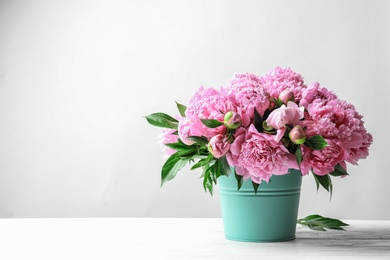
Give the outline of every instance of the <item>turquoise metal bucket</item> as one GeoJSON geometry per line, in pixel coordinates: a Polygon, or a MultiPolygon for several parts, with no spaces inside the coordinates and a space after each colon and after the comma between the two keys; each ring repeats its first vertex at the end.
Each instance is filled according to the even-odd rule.
{"type": "Polygon", "coordinates": [[[295,239],[296,226],[299,204],[302,176],[300,171],[294,170],[290,173],[285,175],[276,176],[272,176],[269,183],[263,182],[259,186],[257,194],[255,194],[250,180],[245,181],[239,191],[237,189],[237,182],[234,174],[230,174],[230,177],[222,176],[218,178],[218,184],[220,193],[221,207],[225,233],[225,237],[230,240],[249,242],[278,242],[291,240],[295,239]]]}

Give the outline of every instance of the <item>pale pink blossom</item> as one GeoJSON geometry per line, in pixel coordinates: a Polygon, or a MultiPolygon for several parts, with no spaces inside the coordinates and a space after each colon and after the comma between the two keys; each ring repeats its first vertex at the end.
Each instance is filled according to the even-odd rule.
{"type": "Polygon", "coordinates": [[[339,140],[335,140],[325,139],[328,144],[326,147],[320,150],[313,150],[305,146],[302,146],[303,160],[301,163],[301,171],[303,175],[309,174],[310,168],[317,175],[322,176],[330,173],[334,171],[337,164],[345,165],[345,161],[348,157],[347,151],[343,145],[339,140]]]}
{"type": "Polygon", "coordinates": [[[291,125],[296,124],[299,120],[303,118],[304,112],[304,107],[300,107],[295,103],[290,101],[286,104],[288,105],[283,105],[280,107],[272,111],[268,117],[266,121],[268,126],[270,126],[275,129],[280,129],[285,127],[286,125],[291,124],[291,125]]]}
{"type": "Polygon", "coordinates": [[[361,121],[360,128],[356,130],[356,131],[352,133],[351,138],[346,144],[347,146],[348,157],[347,161],[352,164],[356,165],[358,160],[363,159],[364,159],[368,156],[369,152],[369,148],[373,141],[373,138],[371,134],[365,129],[363,125],[363,121],[361,121]]]}
{"type": "Polygon", "coordinates": [[[274,137],[276,141],[280,141],[284,135],[287,129],[286,126],[289,125],[293,125],[297,124],[299,120],[303,118],[304,112],[304,107],[299,107],[295,102],[289,101],[286,107],[284,104],[280,107],[272,111],[268,117],[266,121],[267,125],[272,128],[277,130],[277,134],[274,137]]]}
{"type": "Polygon", "coordinates": [[[365,129],[364,125],[363,116],[359,114],[353,105],[345,101],[341,101],[341,103],[344,108],[346,112],[348,121],[343,128],[343,130],[348,127],[348,128],[352,129],[350,136],[345,136],[343,140],[346,145],[349,157],[347,160],[349,163],[357,165],[357,160],[364,159],[368,156],[369,152],[369,148],[373,141],[372,135],[365,129]]]}
{"type": "Polygon", "coordinates": [[[348,158],[346,161],[352,164],[357,165],[357,161],[361,159],[365,159],[369,154],[369,148],[373,141],[372,135],[369,133],[365,133],[364,139],[363,140],[363,144],[358,148],[348,148],[347,150],[348,154],[348,158]]]}
{"type": "Polygon", "coordinates": [[[242,121],[242,125],[248,127],[254,117],[254,109],[256,109],[259,114],[263,115],[264,111],[269,108],[270,102],[269,95],[261,84],[260,78],[255,75],[247,73],[245,74],[236,74],[233,78],[229,83],[228,87],[229,95],[234,102],[235,106],[237,107],[236,111],[241,115],[242,121]]]}
{"type": "Polygon", "coordinates": [[[337,96],[332,92],[325,88],[320,86],[319,82],[314,82],[306,88],[302,90],[301,98],[300,101],[299,105],[304,107],[307,108],[310,103],[314,102],[314,100],[323,100],[327,101],[335,99],[337,99],[337,96]]]}
{"type": "Polygon", "coordinates": [[[195,116],[201,119],[212,119],[220,121],[223,121],[224,115],[229,111],[236,111],[236,107],[235,105],[228,95],[226,88],[221,88],[218,90],[211,88],[204,88],[203,86],[198,89],[190,99],[185,113],[187,117],[193,117],[195,116]]]}
{"type": "Polygon", "coordinates": [[[316,84],[308,88],[312,89],[302,97],[304,97],[299,104],[306,106],[308,113],[307,119],[300,122],[300,126],[306,126],[307,128],[306,132],[308,136],[316,134],[325,138],[339,140],[345,148],[349,156],[345,160],[355,165],[359,159],[363,159],[367,157],[369,152],[369,147],[372,142],[372,137],[364,127],[364,122],[362,121],[362,117],[357,111],[353,105],[343,100],[338,99],[335,94],[319,86],[319,84],[316,84]],[[306,104],[305,102],[311,102],[306,104]]]}
{"type": "Polygon", "coordinates": [[[178,134],[181,140],[184,144],[191,145],[195,142],[191,140],[187,137],[194,136],[204,136],[206,130],[202,122],[196,117],[183,117],[179,119],[178,130],[178,134]]]}
{"type": "Polygon", "coordinates": [[[251,125],[244,141],[241,146],[241,152],[237,161],[236,170],[237,174],[243,175],[245,179],[250,179],[257,183],[264,181],[268,182],[272,175],[282,175],[287,174],[289,168],[297,168],[297,164],[293,155],[279,142],[275,141],[272,135],[263,133],[259,133],[253,125],[251,125]]]}
{"type": "Polygon", "coordinates": [[[238,160],[241,153],[241,147],[245,140],[247,129],[243,127],[239,127],[241,128],[236,129],[234,137],[234,141],[232,142],[230,146],[230,150],[226,155],[227,160],[230,166],[235,166],[238,164],[238,160]]]}
{"type": "Polygon", "coordinates": [[[158,138],[159,139],[158,143],[162,146],[163,156],[163,158],[167,158],[169,157],[177,151],[166,146],[166,144],[179,142],[178,141],[179,138],[177,134],[173,134],[177,131],[176,130],[167,128],[163,128],[162,127],[161,132],[158,138]]]}
{"type": "MultiPolygon", "coordinates": [[[[200,119],[211,119],[223,122],[225,114],[230,111],[237,111],[236,106],[228,95],[226,88],[221,88],[218,90],[211,88],[204,88],[203,86],[198,89],[190,99],[185,113],[187,118],[191,118],[191,120],[196,122],[196,131],[198,136],[205,136],[208,140],[213,136],[218,134],[222,134],[226,132],[226,127],[222,126],[215,128],[208,128],[202,124],[202,127],[197,123],[201,122],[200,119]],[[200,135],[199,132],[203,133],[200,135]],[[202,128],[203,130],[199,130],[202,128]]],[[[180,135],[180,128],[179,133],[180,135]]]]}
{"type": "Polygon", "coordinates": [[[299,74],[295,72],[290,68],[285,68],[277,67],[270,71],[265,74],[265,76],[260,78],[262,84],[266,90],[270,95],[272,97],[276,99],[278,98],[281,92],[287,89],[294,93],[295,99],[300,100],[302,92],[306,87],[304,83],[303,77],[299,74]]]}

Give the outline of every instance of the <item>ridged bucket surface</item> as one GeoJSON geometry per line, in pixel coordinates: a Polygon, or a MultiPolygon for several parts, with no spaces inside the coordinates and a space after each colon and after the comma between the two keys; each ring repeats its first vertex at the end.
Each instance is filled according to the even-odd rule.
{"type": "Polygon", "coordinates": [[[224,225],[225,235],[227,239],[232,240],[250,242],[278,242],[291,240],[295,239],[296,224],[298,212],[302,177],[300,171],[293,170],[290,174],[276,176],[272,176],[269,183],[263,182],[259,186],[257,194],[255,194],[250,180],[245,181],[239,191],[237,189],[237,182],[233,173],[229,177],[223,176],[218,178],[218,184],[220,192],[221,207],[224,225]]]}

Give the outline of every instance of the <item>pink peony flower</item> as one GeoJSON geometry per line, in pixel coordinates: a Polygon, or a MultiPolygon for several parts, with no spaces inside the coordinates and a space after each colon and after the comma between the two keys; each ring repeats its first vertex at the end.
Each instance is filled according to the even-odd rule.
{"type": "Polygon", "coordinates": [[[291,125],[297,124],[299,120],[303,118],[304,113],[304,109],[303,107],[299,107],[296,103],[289,101],[287,104],[287,106],[283,105],[279,108],[272,111],[268,117],[266,121],[267,125],[277,130],[277,135],[276,133],[275,139],[276,141],[280,141],[286,131],[286,125],[292,124],[291,125]]]}
{"type": "Polygon", "coordinates": [[[178,132],[178,134],[182,142],[188,145],[192,145],[194,142],[187,137],[192,136],[204,136],[205,134],[205,128],[202,122],[196,117],[184,117],[179,119],[178,132]]]}
{"type": "Polygon", "coordinates": [[[345,101],[340,101],[346,112],[346,118],[345,122],[342,127],[340,126],[341,131],[345,131],[346,128],[350,128],[349,129],[350,134],[346,136],[342,136],[342,139],[347,149],[349,157],[347,161],[352,164],[357,164],[358,159],[364,159],[368,156],[369,152],[369,148],[373,141],[372,135],[365,129],[364,124],[363,118],[358,112],[353,105],[345,101]]]}
{"type": "Polygon", "coordinates": [[[373,141],[373,138],[371,134],[366,132],[363,138],[363,144],[358,148],[351,148],[347,149],[348,155],[347,163],[348,162],[352,164],[357,165],[357,161],[361,159],[365,159],[369,154],[369,148],[373,141]]]}
{"type": "Polygon", "coordinates": [[[286,148],[279,142],[275,141],[272,135],[263,133],[259,133],[253,125],[251,125],[246,136],[244,141],[241,146],[241,152],[237,161],[236,170],[237,174],[243,175],[245,179],[251,178],[253,182],[259,183],[264,180],[264,181],[268,182],[272,175],[282,175],[287,174],[289,168],[298,168],[294,155],[290,154],[286,148]]]}
{"type": "Polygon", "coordinates": [[[259,114],[263,115],[264,111],[269,108],[270,102],[269,95],[264,89],[260,82],[260,78],[252,74],[247,73],[245,74],[236,74],[230,82],[228,87],[229,95],[234,102],[237,108],[236,110],[240,115],[242,119],[242,125],[248,127],[254,117],[254,109],[256,108],[259,114]]]}
{"type": "Polygon", "coordinates": [[[295,99],[300,100],[302,92],[306,87],[303,80],[303,77],[299,74],[295,72],[290,68],[285,68],[278,67],[268,72],[267,72],[265,76],[260,78],[261,82],[265,89],[273,98],[277,99],[281,93],[283,91],[287,89],[294,93],[295,99]]]}
{"type": "Polygon", "coordinates": [[[325,139],[328,144],[329,145],[320,150],[313,150],[303,145],[302,147],[303,159],[301,163],[301,171],[303,175],[307,175],[311,169],[315,174],[320,176],[328,174],[334,171],[335,167],[338,163],[345,166],[345,161],[348,157],[347,152],[343,145],[339,140],[335,140],[325,139]]]}
{"type": "Polygon", "coordinates": [[[337,99],[337,96],[332,92],[323,87],[322,88],[318,82],[314,82],[305,89],[303,89],[302,94],[301,100],[299,105],[308,108],[308,105],[316,100],[322,100],[327,101],[337,99]]]}
{"type": "MultiPolygon", "coordinates": [[[[316,126],[316,122],[309,117],[308,116],[304,116],[304,120],[301,120],[296,124],[299,125],[305,129],[305,133],[307,137],[310,137],[318,134],[316,126]]],[[[306,112],[305,114],[307,114],[306,112]]]]}
{"type": "Polygon", "coordinates": [[[220,90],[216,90],[212,88],[205,89],[202,85],[195,93],[190,99],[185,113],[187,117],[191,117],[196,116],[202,119],[212,119],[217,120],[222,122],[225,114],[229,111],[237,111],[235,104],[231,101],[225,88],[221,88],[220,90]]]}
{"type": "Polygon", "coordinates": [[[308,87],[308,92],[304,94],[303,98],[300,103],[301,105],[305,105],[308,111],[308,119],[300,123],[301,126],[306,126],[307,128],[306,132],[308,136],[317,134],[329,139],[337,139],[343,144],[349,156],[345,159],[352,164],[357,164],[357,160],[367,158],[369,150],[368,149],[372,142],[372,136],[366,131],[362,120],[362,116],[358,113],[353,105],[345,101],[338,99],[336,95],[324,88],[321,88],[318,83],[308,87]]]}
{"type": "Polygon", "coordinates": [[[219,158],[223,156],[229,151],[230,147],[230,143],[226,138],[224,135],[220,134],[217,135],[212,137],[209,142],[208,145],[208,149],[211,154],[216,158],[219,158]]]}
{"type": "Polygon", "coordinates": [[[268,117],[266,121],[268,126],[270,126],[275,129],[280,129],[285,127],[286,125],[291,124],[296,124],[299,120],[303,118],[304,112],[304,107],[299,107],[296,103],[289,101],[287,104],[287,106],[283,105],[279,108],[272,111],[268,117]]]}
{"type": "MultiPolygon", "coordinates": [[[[186,117],[190,118],[193,120],[202,124],[202,135],[209,139],[213,136],[218,134],[222,134],[226,132],[226,127],[222,126],[215,128],[208,128],[201,123],[200,119],[210,119],[217,120],[223,122],[225,114],[230,111],[236,111],[236,107],[229,97],[226,89],[221,87],[219,91],[212,88],[208,88],[200,87],[190,99],[186,111],[186,117]]],[[[196,127],[198,132],[200,132],[200,127],[197,123],[196,127]]]]}
{"type": "Polygon", "coordinates": [[[313,125],[312,129],[314,133],[322,136],[325,138],[334,138],[343,139],[342,135],[346,136],[350,134],[351,131],[349,127],[344,127],[343,125],[347,124],[345,111],[340,104],[338,100],[333,100],[329,101],[323,100],[315,100],[314,102],[308,105],[308,109],[309,119],[312,121],[313,125]]]}
{"type": "Polygon", "coordinates": [[[361,159],[365,159],[368,156],[369,152],[369,148],[373,141],[373,138],[371,134],[367,132],[367,130],[363,127],[363,123],[361,120],[360,128],[354,132],[352,133],[351,138],[346,144],[347,147],[348,157],[347,161],[352,164],[357,165],[357,161],[361,159]]]}
{"type": "Polygon", "coordinates": [[[167,158],[169,157],[176,152],[176,151],[166,146],[165,144],[178,142],[179,137],[178,136],[178,135],[173,133],[177,132],[173,129],[166,128],[162,128],[161,132],[159,136],[159,140],[158,143],[162,146],[163,154],[163,158],[167,158]]]}
{"type": "Polygon", "coordinates": [[[234,139],[235,140],[231,143],[229,152],[226,154],[226,158],[230,166],[236,166],[238,163],[238,159],[241,153],[241,147],[244,141],[245,141],[245,137],[247,132],[247,129],[243,127],[239,127],[235,132],[234,139]]]}

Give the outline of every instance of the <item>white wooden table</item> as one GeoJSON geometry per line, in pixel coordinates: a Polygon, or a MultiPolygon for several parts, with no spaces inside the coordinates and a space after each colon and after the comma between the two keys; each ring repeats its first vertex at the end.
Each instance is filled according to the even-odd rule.
{"type": "Polygon", "coordinates": [[[171,218],[167,219],[149,218],[96,218],[74,219],[56,218],[58,219],[0,219],[0,259],[8,260],[19,259],[51,259],[75,259],[92,260],[107,259],[111,260],[124,259],[236,259],[240,260],[251,259],[390,259],[390,221],[345,221],[351,225],[347,231],[336,231],[318,232],[299,225],[297,229],[297,239],[289,242],[269,243],[250,243],[229,241],[224,238],[222,219],[195,219],[171,218]]]}

